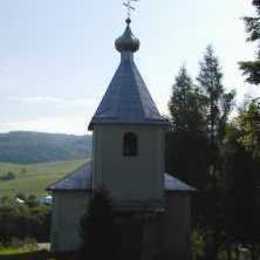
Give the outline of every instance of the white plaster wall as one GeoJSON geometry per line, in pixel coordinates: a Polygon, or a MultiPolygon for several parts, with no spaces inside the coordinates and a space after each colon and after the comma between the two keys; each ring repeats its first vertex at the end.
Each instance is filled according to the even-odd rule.
{"type": "Polygon", "coordinates": [[[141,201],[146,200],[162,200],[163,196],[163,184],[164,162],[164,130],[158,126],[141,126],[107,125],[99,125],[94,127],[94,140],[95,146],[93,150],[95,160],[93,164],[94,170],[93,182],[95,187],[102,185],[104,185],[110,190],[112,197],[116,200],[130,201],[133,200],[141,201]],[[134,132],[138,137],[138,155],[135,157],[127,157],[123,156],[123,137],[126,132],[134,132]]]}
{"type": "MultiPolygon", "coordinates": [[[[164,260],[173,259],[191,260],[191,243],[190,208],[190,194],[182,192],[172,192],[170,193],[166,193],[166,211],[161,218],[145,225],[142,245],[143,247],[142,259],[145,260],[161,252],[164,260]]],[[[89,199],[89,194],[86,192],[56,192],[53,194],[54,199],[52,219],[51,242],[53,252],[54,251],[68,251],[78,249],[80,245],[79,228],[80,219],[86,210],[89,199]]]]}
{"type": "Polygon", "coordinates": [[[80,246],[79,225],[81,217],[86,211],[89,198],[89,194],[86,192],[54,192],[53,194],[54,200],[52,212],[51,247],[52,251],[68,251],[76,249],[80,246]]]}

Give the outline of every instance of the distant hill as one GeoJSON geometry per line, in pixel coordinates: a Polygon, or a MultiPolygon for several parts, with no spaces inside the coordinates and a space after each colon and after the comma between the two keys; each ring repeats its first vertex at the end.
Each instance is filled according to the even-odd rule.
{"type": "Polygon", "coordinates": [[[62,161],[80,159],[85,159],[89,157],[91,152],[91,136],[78,136],[62,134],[53,134],[33,132],[24,132],[12,132],[4,134],[0,134],[0,162],[5,162],[25,164],[45,162],[62,161]]]}

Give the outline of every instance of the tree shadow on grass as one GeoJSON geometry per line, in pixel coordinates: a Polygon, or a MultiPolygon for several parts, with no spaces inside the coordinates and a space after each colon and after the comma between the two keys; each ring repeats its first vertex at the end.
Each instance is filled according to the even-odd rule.
{"type": "Polygon", "coordinates": [[[74,252],[62,253],[51,253],[45,250],[41,250],[43,251],[38,251],[26,253],[19,254],[5,255],[0,256],[0,260],[78,260],[78,254],[74,252]]]}
{"type": "Polygon", "coordinates": [[[49,253],[48,251],[34,251],[36,252],[23,253],[7,255],[0,255],[0,260],[46,260],[48,259],[50,254],[49,253]]]}

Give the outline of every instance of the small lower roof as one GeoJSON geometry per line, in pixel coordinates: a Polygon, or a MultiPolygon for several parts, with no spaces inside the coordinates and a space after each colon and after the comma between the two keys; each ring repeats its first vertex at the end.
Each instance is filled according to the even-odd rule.
{"type": "MultiPolygon", "coordinates": [[[[64,178],[51,185],[46,189],[49,191],[91,191],[91,185],[92,167],[91,169],[92,164],[91,161],[85,164],[64,178]]],[[[195,189],[178,179],[166,173],[164,175],[164,190],[167,192],[188,192],[195,191],[195,189]]]]}

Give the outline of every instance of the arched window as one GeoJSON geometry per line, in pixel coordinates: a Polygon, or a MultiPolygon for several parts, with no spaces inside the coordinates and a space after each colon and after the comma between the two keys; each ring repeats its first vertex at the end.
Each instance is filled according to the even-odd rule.
{"type": "Polygon", "coordinates": [[[138,139],[136,134],[129,132],[124,135],[123,144],[123,155],[126,156],[137,156],[138,150],[138,139]]]}

